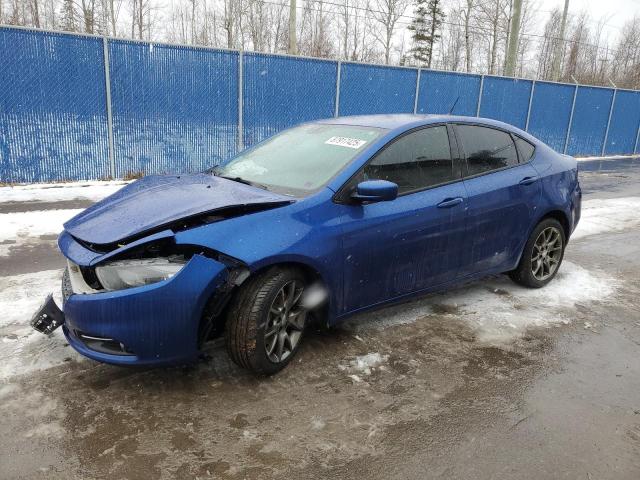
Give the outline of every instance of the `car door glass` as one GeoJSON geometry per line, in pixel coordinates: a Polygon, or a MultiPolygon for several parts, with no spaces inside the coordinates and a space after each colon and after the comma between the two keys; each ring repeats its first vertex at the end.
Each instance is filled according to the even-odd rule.
{"type": "Polygon", "coordinates": [[[535,148],[532,144],[525,140],[519,137],[515,136],[515,140],[518,151],[520,158],[520,163],[524,163],[529,161],[533,156],[535,148]]]}
{"type": "Polygon", "coordinates": [[[376,156],[364,169],[360,178],[364,180],[380,179],[397,183],[399,194],[414,191],[455,180],[447,130],[446,126],[436,126],[419,130],[408,134],[395,141],[376,156]]]}
{"type": "Polygon", "coordinates": [[[518,164],[518,159],[515,146],[511,137],[508,133],[498,130],[492,128],[468,125],[458,125],[457,128],[466,156],[469,176],[478,174],[511,166],[518,164]]]}

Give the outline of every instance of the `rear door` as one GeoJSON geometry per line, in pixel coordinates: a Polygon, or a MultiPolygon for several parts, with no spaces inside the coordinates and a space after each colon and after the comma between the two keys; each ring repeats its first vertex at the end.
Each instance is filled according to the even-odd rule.
{"type": "Polygon", "coordinates": [[[520,160],[513,136],[509,132],[486,126],[457,124],[455,130],[457,139],[466,161],[463,168],[464,184],[468,198],[467,232],[464,265],[461,271],[462,275],[495,270],[514,268],[523,247],[541,195],[541,183],[535,170],[529,163],[527,157],[520,160]]]}
{"type": "Polygon", "coordinates": [[[461,177],[460,164],[452,153],[447,125],[441,125],[415,130],[397,139],[374,157],[345,187],[346,214],[342,220],[344,259],[344,313],[352,311],[433,286],[455,278],[460,266],[460,250],[464,241],[466,196],[461,177]],[[392,201],[364,204],[349,203],[348,195],[361,180],[385,179],[399,185],[399,197],[392,201]]]}

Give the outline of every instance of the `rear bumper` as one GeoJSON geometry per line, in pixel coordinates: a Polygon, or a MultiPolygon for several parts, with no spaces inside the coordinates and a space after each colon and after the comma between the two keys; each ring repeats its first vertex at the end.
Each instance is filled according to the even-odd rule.
{"type": "Polygon", "coordinates": [[[571,232],[572,234],[579,222],[581,215],[582,192],[579,183],[578,183],[572,195],[571,204],[571,232]]]}
{"type": "Polygon", "coordinates": [[[165,365],[194,361],[198,354],[198,331],[203,310],[207,302],[226,281],[228,273],[226,265],[206,257],[196,254],[177,275],[168,280],[146,286],[111,292],[71,295],[64,304],[65,321],[63,331],[70,345],[81,354],[98,361],[121,365],[165,365]],[[111,339],[114,345],[122,344],[122,351],[110,353],[102,347],[99,352],[86,340],[87,336],[111,339]]]}

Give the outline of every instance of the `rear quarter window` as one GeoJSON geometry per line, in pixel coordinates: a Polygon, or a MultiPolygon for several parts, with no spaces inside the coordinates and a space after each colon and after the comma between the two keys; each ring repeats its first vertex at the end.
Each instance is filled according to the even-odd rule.
{"type": "Polygon", "coordinates": [[[517,136],[514,136],[516,145],[520,159],[520,163],[524,163],[529,161],[533,156],[535,152],[535,146],[529,142],[517,136]]]}

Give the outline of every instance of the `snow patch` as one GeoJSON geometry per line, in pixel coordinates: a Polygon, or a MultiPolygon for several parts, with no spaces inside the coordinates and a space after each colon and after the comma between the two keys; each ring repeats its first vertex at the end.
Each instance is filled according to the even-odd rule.
{"type": "MultiPolygon", "coordinates": [[[[358,372],[365,375],[370,375],[375,368],[379,367],[388,361],[388,355],[382,355],[376,352],[375,352],[364,355],[355,357],[355,359],[351,360],[348,366],[341,365],[338,367],[342,370],[346,370],[350,372],[358,372]]],[[[352,374],[348,376],[355,382],[362,382],[361,378],[357,374],[352,374]]]]}
{"type": "Polygon", "coordinates": [[[9,187],[0,187],[0,203],[7,202],[51,202],[75,200],[81,200],[98,201],[114,193],[130,182],[126,181],[87,181],[83,182],[59,183],[21,185],[9,187]]]}
{"type": "Polygon", "coordinates": [[[557,275],[551,283],[540,289],[530,289],[519,286],[503,275],[488,278],[459,289],[436,295],[432,295],[408,304],[389,308],[370,314],[359,315],[345,326],[354,329],[386,328],[414,322],[424,318],[450,316],[467,323],[475,333],[477,341],[494,345],[509,343],[523,335],[531,327],[546,327],[569,323],[576,304],[586,304],[597,301],[607,301],[616,291],[617,281],[604,273],[589,271],[569,261],[564,261],[557,275]]]}
{"type": "Polygon", "coordinates": [[[60,290],[62,271],[50,270],[40,272],[4,277],[0,277],[0,311],[4,312],[0,319],[0,381],[6,379],[59,365],[70,359],[80,359],[79,355],[69,347],[60,329],[56,330],[52,335],[46,336],[32,329],[29,323],[32,315],[42,303],[48,293],[52,292],[59,306],[62,302],[60,290]]]}
{"type": "Polygon", "coordinates": [[[640,197],[625,197],[623,198],[599,199],[590,200],[582,202],[582,213],[581,218],[571,238],[575,240],[584,237],[609,232],[620,231],[640,226],[640,197]]]}
{"type": "Polygon", "coordinates": [[[12,247],[20,246],[26,244],[34,244],[41,241],[38,237],[42,235],[58,235],[63,229],[63,224],[68,220],[82,211],[81,209],[61,209],[57,210],[49,210],[7,213],[0,214],[0,223],[3,227],[0,231],[0,256],[7,256],[12,247]]]}

